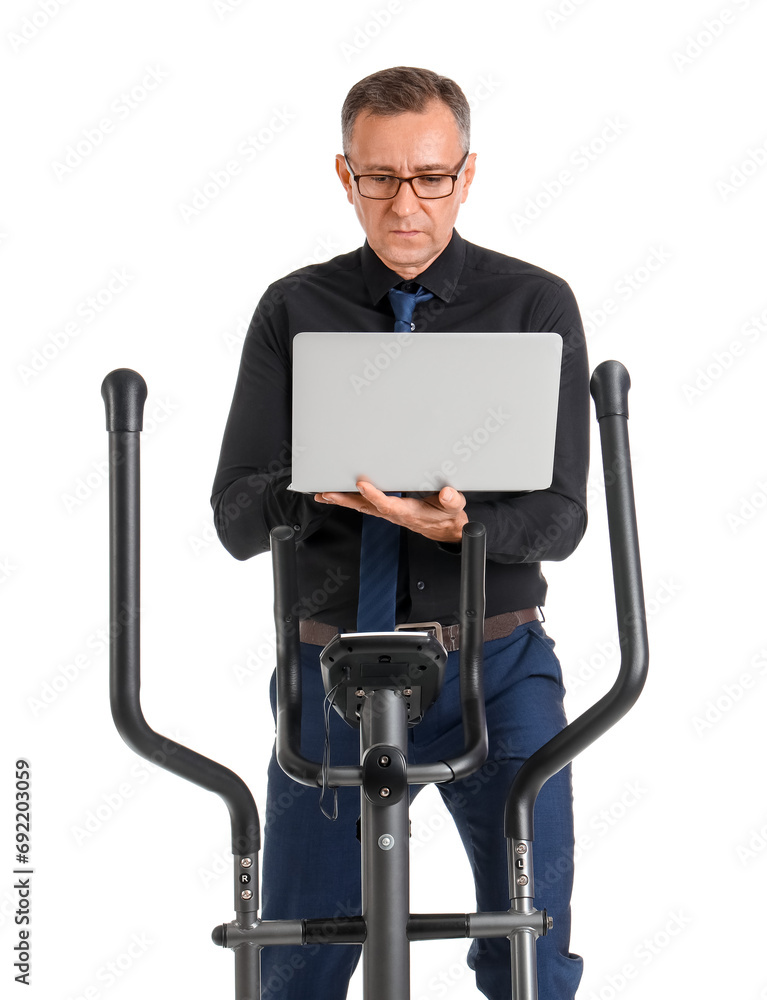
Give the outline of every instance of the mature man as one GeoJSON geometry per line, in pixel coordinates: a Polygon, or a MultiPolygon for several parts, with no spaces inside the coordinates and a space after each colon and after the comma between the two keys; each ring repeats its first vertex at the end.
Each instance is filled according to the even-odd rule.
{"type": "MultiPolygon", "coordinates": [[[[374,531],[390,531],[393,574],[392,610],[397,623],[439,621],[445,629],[449,657],[444,691],[420,724],[409,731],[409,761],[443,760],[463,750],[457,679],[460,642],[457,623],[462,525],[468,520],[483,522],[487,532],[485,687],[490,752],[479,775],[437,787],[461,835],[475,881],[478,911],[509,909],[503,814],[506,793],[522,761],[565,726],[561,667],[537,614],[547,591],[540,560],[563,560],[575,549],[585,531],[589,409],[588,364],[579,310],[567,283],[543,269],[463,241],[453,227],[474,179],[476,154],[469,153],[469,106],[455,82],[423,69],[397,67],[372,74],[352,87],[342,109],[343,153],[336,156],[336,171],[366,235],[365,246],[321,264],[304,267],[270,285],[259,303],[247,335],[211,498],[219,538],[231,554],[242,560],[268,550],[270,529],[289,523],[297,531],[304,705],[301,751],[311,759],[322,760],[325,735],[318,653],[335,632],[381,628],[382,612],[371,613],[369,590],[376,568],[366,564],[366,549],[374,531]],[[301,331],[557,331],[564,339],[553,482],[548,490],[520,493],[461,493],[449,487],[427,496],[385,495],[371,483],[357,483],[359,492],[308,496],[290,491],[292,337],[301,331]]],[[[359,789],[338,788],[333,815],[312,790],[294,782],[281,771],[273,754],[269,767],[263,869],[263,919],[346,915],[360,912],[359,844],[356,838],[359,789]]],[[[569,766],[544,785],[535,809],[535,903],[554,917],[554,931],[538,941],[539,1000],[569,1000],[581,979],[582,961],[569,951],[573,848],[572,792],[569,766]]],[[[266,947],[261,954],[264,997],[334,1000],[345,996],[360,946],[266,947]]],[[[471,943],[467,959],[481,992],[494,1000],[510,997],[508,940],[482,938],[471,943]]],[[[330,730],[333,764],[359,763],[358,733],[331,711],[330,730]]],[[[275,675],[269,692],[275,709],[275,675]]]]}

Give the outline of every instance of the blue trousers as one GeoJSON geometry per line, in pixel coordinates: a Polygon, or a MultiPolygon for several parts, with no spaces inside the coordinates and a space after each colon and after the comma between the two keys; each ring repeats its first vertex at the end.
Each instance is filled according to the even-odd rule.
{"type": "MultiPolygon", "coordinates": [[[[561,668],[551,639],[537,620],[517,627],[510,636],[484,643],[484,683],[489,743],[488,762],[466,779],[436,786],[456,826],[468,856],[476,887],[477,911],[509,910],[507,842],[502,832],[506,794],[522,762],[566,725],[561,668]]],[[[356,822],[360,812],[360,787],[338,787],[338,818],[333,822],[319,809],[320,790],[296,783],[280,769],[273,751],[269,767],[265,818],[261,916],[263,920],[347,916],[361,913],[360,844],[356,837],[356,822]]],[[[582,975],[582,958],[569,952],[570,914],[574,846],[571,775],[569,765],[545,783],[536,803],[534,852],[535,906],[554,918],[554,929],[537,941],[539,1000],[572,1000],[582,975]]],[[[261,952],[262,1000],[343,1000],[361,953],[361,945],[266,946],[261,952]]],[[[455,756],[464,750],[458,677],[459,652],[449,653],[445,681],[439,698],[408,736],[408,762],[425,763],[455,756]]],[[[320,646],[301,643],[303,697],[302,754],[321,762],[325,737],[322,707],[325,696],[319,666],[320,646]]],[[[491,1000],[510,1000],[510,941],[501,938],[472,940],[466,962],[475,973],[478,990],[491,1000]]],[[[330,709],[331,765],[359,764],[359,732],[330,709]]],[[[333,789],[324,791],[324,810],[332,815],[333,789]]],[[[275,673],[269,688],[273,714],[275,710],[275,673]]],[[[410,786],[411,802],[423,786],[410,786]]],[[[413,961],[417,961],[417,944],[410,950],[413,961]]],[[[434,877],[449,878],[449,873],[434,872],[434,877]]]]}

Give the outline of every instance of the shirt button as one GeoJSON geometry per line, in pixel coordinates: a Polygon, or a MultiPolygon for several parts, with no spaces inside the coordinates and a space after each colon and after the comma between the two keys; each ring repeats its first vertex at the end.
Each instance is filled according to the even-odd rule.
{"type": "Polygon", "coordinates": [[[425,587],[425,582],[421,580],[417,581],[417,589],[422,591],[425,587]]]}
{"type": "Polygon", "coordinates": [[[294,531],[298,532],[301,528],[301,525],[299,524],[294,524],[293,527],[294,531]]]}

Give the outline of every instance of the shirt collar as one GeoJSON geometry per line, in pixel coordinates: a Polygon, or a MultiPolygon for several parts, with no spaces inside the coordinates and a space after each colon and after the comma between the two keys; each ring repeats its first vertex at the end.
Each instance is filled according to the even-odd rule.
{"type": "MultiPolygon", "coordinates": [[[[428,268],[413,280],[444,301],[449,303],[455,292],[465,260],[466,244],[454,228],[451,240],[441,253],[428,268]]],[[[373,304],[377,306],[392,287],[401,283],[404,279],[394,271],[387,267],[370,246],[367,239],[362,249],[362,270],[364,279],[373,304]]]]}

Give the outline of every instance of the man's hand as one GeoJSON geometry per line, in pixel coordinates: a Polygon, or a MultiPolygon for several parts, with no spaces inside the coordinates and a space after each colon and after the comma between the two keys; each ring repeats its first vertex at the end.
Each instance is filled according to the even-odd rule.
{"type": "Polygon", "coordinates": [[[371,483],[359,480],[356,484],[359,494],[350,492],[315,494],[314,499],[321,503],[332,503],[381,517],[439,542],[461,543],[462,537],[462,526],[469,521],[464,509],[467,500],[463,494],[450,487],[445,487],[439,492],[422,499],[389,496],[375,488],[371,483]]]}

